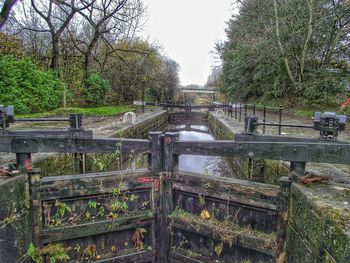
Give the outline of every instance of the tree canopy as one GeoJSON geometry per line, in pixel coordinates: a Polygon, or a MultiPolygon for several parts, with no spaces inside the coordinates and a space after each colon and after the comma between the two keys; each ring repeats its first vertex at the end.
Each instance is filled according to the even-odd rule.
{"type": "Polygon", "coordinates": [[[264,1],[256,0],[239,0],[240,7],[238,15],[233,15],[228,24],[226,31],[228,39],[225,43],[217,45],[217,50],[223,62],[221,78],[222,82],[221,87],[223,92],[229,96],[246,100],[257,98],[266,101],[273,99],[283,99],[291,103],[297,102],[303,104],[311,103],[322,104],[331,104],[334,97],[340,92],[344,91],[348,85],[350,78],[350,52],[347,48],[350,44],[350,1],[336,0],[268,0],[264,1]]]}

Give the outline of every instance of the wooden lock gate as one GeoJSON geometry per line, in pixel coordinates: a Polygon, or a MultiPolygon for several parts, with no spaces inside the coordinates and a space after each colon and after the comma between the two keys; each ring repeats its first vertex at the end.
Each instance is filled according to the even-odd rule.
{"type": "Polygon", "coordinates": [[[40,178],[40,170],[29,168],[30,190],[33,233],[33,242],[36,248],[59,246],[65,250],[71,262],[243,262],[247,260],[254,262],[274,262],[282,251],[285,230],[289,179],[281,179],[281,187],[241,180],[187,173],[177,170],[178,156],[184,154],[223,156],[239,156],[252,158],[290,161],[293,169],[302,175],[306,162],[350,163],[350,145],[342,142],[320,142],[313,140],[296,140],[267,137],[258,137],[254,140],[241,137],[236,141],[178,141],[178,133],[151,132],[149,140],[93,138],[85,134],[47,135],[3,135],[0,145],[0,151],[17,153],[19,166],[27,164],[31,153],[44,152],[75,153],[114,153],[118,145],[122,145],[122,152],[149,152],[150,169],[116,171],[110,172],[48,177],[40,178]]]}

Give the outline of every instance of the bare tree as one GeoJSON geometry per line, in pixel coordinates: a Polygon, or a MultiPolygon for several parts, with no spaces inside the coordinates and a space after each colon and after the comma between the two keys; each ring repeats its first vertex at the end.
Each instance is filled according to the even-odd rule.
{"type": "Polygon", "coordinates": [[[17,24],[18,29],[17,34],[19,34],[25,31],[31,31],[37,33],[49,34],[51,38],[51,58],[50,67],[59,73],[59,43],[60,37],[74,17],[77,12],[83,10],[91,5],[95,0],[88,1],[70,0],[68,6],[66,1],[48,0],[30,0],[30,4],[24,0],[22,9],[23,13],[14,18],[17,24]],[[26,13],[30,13],[32,18],[32,19],[28,21],[26,13]],[[33,19],[37,20],[35,24],[31,23],[33,19]],[[34,9],[35,14],[32,13],[34,9]]]}
{"type": "MultiPolygon", "coordinates": [[[[75,46],[83,56],[84,58],[82,65],[86,79],[88,76],[92,61],[95,61],[99,67],[100,71],[103,71],[107,62],[109,56],[113,53],[118,52],[114,44],[119,40],[124,39],[127,41],[133,38],[134,35],[140,25],[140,18],[142,15],[144,9],[140,0],[135,0],[131,1],[125,0],[100,0],[95,2],[90,6],[84,10],[79,11],[80,18],[79,18],[69,27],[69,31],[72,40],[75,46]]],[[[122,56],[118,57],[123,60],[122,56]]]]}
{"type": "Polygon", "coordinates": [[[31,0],[31,4],[34,9],[47,24],[52,40],[52,53],[51,68],[58,70],[59,66],[59,39],[64,30],[66,29],[76,13],[81,11],[89,7],[94,1],[91,3],[84,1],[77,1],[80,2],[79,7],[75,0],[70,0],[70,6],[62,4],[62,2],[58,1],[50,0],[43,3],[42,0],[31,0]],[[40,2],[38,3],[41,4],[41,8],[40,8],[36,2],[40,2]]]}
{"type": "Polygon", "coordinates": [[[5,0],[2,6],[0,13],[0,29],[2,28],[8,18],[13,7],[17,1],[18,0],[5,0]]]}
{"type": "Polygon", "coordinates": [[[77,28],[72,36],[72,40],[73,40],[77,49],[83,54],[84,58],[83,65],[83,69],[85,73],[85,77],[87,77],[89,69],[90,63],[91,58],[94,51],[94,48],[98,45],[102,35],[108,33],[114,25],[111,25],[111,21],[115,19],[117,20],[117,15],[123,8],[128,0],[120,0],[116,1],[112,0],[103,0],[101,1],[97,1],[92,5],[85,10],[78,13],[86,20],[79,20],[79,24],[80,25],[76,24],[77,28]]]}

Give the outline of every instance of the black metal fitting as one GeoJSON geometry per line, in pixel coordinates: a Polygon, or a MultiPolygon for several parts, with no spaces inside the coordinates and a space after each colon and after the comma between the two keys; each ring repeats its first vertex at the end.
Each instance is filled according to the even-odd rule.
{"type": "Polygon", "coordinates": [[[14,111],[14,107],[12,106],[5,107],[2,105],[0,105],[0,127],[1,129],[5,129],[9,127],[9,124],[14,122],[15,120],[14,111]]]}
{"type": "Polygon", "coordinates": [[[245,117],[245,132],[250,133],[257,133],[258,119],[258,117],[252,117],[249,116],[245,117]]]}
{"type": "Polygon", "coordinates": [[[70,130],[73,131],[78,131],[82,130],[82,115],[80,114],[71,114],[69,120],[70,126],[70,130]]]}
{"type": "Polygon", "coordinates": [[[314,116],[314,129],[320,131],[320,135],[322,139],[329,140],[336,140],[337,137],[339,133],[340,132],[344,130],[346,125],[347,119],[346,115],[338,115],[334,112],[316,112],[314,116]]]}

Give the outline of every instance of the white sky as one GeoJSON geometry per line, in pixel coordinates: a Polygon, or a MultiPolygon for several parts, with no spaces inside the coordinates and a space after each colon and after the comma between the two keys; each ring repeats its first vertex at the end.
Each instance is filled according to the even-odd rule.
{"type": "Polygon", "coordinates": [[[197,84],[204,85],[214,63],[214,55],[209,53],[214,50],[214,44],[219,40],[224,40],[226,36],[225,31],[226,26],[225,22],[231,17],[233,10],[232,0],[144,0],[144,3],[147,7],[148,18],[144,28],[145,32],[143,34],[151,41],[156,41],[164,50],[165,54],[177,62],[180,66],[180,80],[182,85],[197,84]]]}

